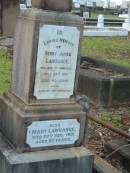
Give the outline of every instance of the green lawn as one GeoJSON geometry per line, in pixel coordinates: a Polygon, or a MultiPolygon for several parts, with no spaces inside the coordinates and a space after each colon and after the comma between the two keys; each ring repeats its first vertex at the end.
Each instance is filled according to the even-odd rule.
{"type": "MultiPolygon", "coordinates": [[[[116,15],[104,14],[103,14],[104,18],[107,19],[123,19],[118,17],[120,16],[116,15]]],[[[99,13],[95,13],[91,13],[91,18],[97,19],[99,15],[99,13]]],[[[100,13],[101,15],[102,13],[103,12],[100,13]]]]}
{"type": "Polygon", "coordinates": [[[127,38],[121,37],[88,37],[84,38],[83,37],[82,46],[82,55],[85,56],[95,57],[95,58],[108,61],[113,63],[125,66],[130,67],[130,40],[127,40],[127,38]]]}
{"type": "MultiPolygon", "coordinates": [[[[116,37],[90,37],[86,38],[83,38],[82,45],[82,55],[85,56],[89,56],[94,57],[98,59],[104,60],[115,63],[116,64],[123,65],[129,67],[130,67],[130,40],[129,42],[126,38],[116,37]]],[[[10,86],[11,72],[11,60],[8,56],[8,54],[5,50],[1,49],[0,50],[0,95],[4,92],[8,90],[10,86]]]]}
{"type": "Polygon", "coordinates": [[[9,57],[8,58],[8,54],[7,51],[6,51],[2,49],[0,49],[0,95],[2,94],[9,89],[10,85],[11,67],[11,61],[9,57]]]}

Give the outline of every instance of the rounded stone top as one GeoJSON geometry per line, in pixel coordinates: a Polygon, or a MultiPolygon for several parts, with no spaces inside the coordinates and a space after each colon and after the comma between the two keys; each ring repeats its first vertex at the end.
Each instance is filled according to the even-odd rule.
{"type": "Polygon", "coordinates": [[[72,7],[72,0],[32,0],[32,7],[35,8],[47,10],[56,11],[66,12],[67,11],[71,11],[72,7]]]}

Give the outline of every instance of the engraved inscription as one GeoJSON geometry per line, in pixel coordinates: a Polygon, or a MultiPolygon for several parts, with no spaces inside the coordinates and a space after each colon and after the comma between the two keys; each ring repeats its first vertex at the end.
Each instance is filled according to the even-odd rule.
{"type": "Polygon", "coordinates": [[[37,121],[32,123],[27,129],[26,143],[32,148],[45,147],[50,146],[67,145],[74,144],[78,139],[79,138],[80,124],[76,119],[70,119],[66,120],[59,120],[41,121],[37,121]]]}
{"type": "Polygon", "coordinates": [[[78,29],[75,27],[64,26],[48,25],[43,25],[41,28],[40,26],[39,35],[38,52],[37,57],[36,72],[34,90],[34,95],[38,99],[60,99],[69,98],[72,94],[73,96],[74,89],[75,77],[77,61],[79,42],[80,33],[78,29]]]}

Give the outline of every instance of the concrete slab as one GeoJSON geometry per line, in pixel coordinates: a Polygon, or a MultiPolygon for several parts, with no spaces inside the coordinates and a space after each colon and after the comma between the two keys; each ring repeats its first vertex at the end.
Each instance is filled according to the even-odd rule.
{"type": "Polygon", "coordinates": [[[130,161],[130,145],[126,139],[117,139],[115,140],[110,141],[105,145],[108,147],[112,149],[113,150],[115,150],[119,148],[119,147],[123,147],[119,149],[118,153],[120,153],[120,155],[121,155],[130,161]]]}
{"type": "Polygon", "coordinates": [[[129,173],[130,169],[130,164],[129,166],[130,162],[130,143],[127,143],[129,142],[125,139],[115,139],[117,140],[112,140],[107,143],[106,146],[107,148],[114,151],[117,150],[116,155],[117,153],[120,157],[124,167],[124,169],[128,171],[129,173]]]}
{"type": "Polygon", "coordinates": [[[111,165],[106,161],[98,156],[95,156],[94,163],[94,172],[92,173],[120,173],[122,172],[116,169],[116,168],[111,165]]]}
{"type": "Polygon", "coordinates": [[[130,98],[130,69],[122,66],[111,64],[113,63],[103,61],[101,60],[96,60],[95,58],[87,57],[82,57],[81,60],[81,64],[84,62],[86,62],[94,65],[96,68],[105,69],[108,71],[110,71],[114,73],[110,75],[105,75],[102,73],[97,73],[94,71],[86,69],[81,68],[80,70],[79,81],[78,89],[79,93],[87,95],[91,100],[99,106],[107,106],[116,105],[129,104],[130,98]],[[112,75],[114,74],[120,74],[118,75],[112,75]]]}
{"type": "Polygon", "coordinates": [[[126,29],[118,28],[104,28],[102,29],[96,28],[97,29],[93,28],[85,28],[84,31],[83,35],[84,37],[89,36],[89,37],[93,36],[100,37],[107,37],[120,36],[127,37],[128,35],[128,31],[126,29]]]}
{"type": "Polygon", "coordinates": [[[51,173],[82,173],[90,173],[92,172],[93,162],[93,156],[88,150],[83,147],[65,149],[55,150],[42,151],[36,152],[22,153],[18,153],[9,146],[5,141],[4,137],[0,134],[0,173],[51,173]]]}

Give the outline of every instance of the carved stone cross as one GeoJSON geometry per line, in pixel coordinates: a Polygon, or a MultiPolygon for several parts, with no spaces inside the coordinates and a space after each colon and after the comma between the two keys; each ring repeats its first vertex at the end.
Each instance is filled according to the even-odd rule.
{"type": "Polygon", "coordinates": [[[61,11],[65,12],[67,11],[71,11],[72,7],[72,0],[32,0],[32,6],[33,8],[37,8],[47,10],[57,11],[61,11]]]}

